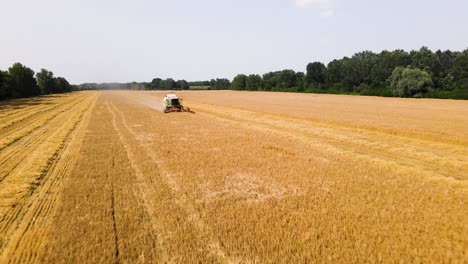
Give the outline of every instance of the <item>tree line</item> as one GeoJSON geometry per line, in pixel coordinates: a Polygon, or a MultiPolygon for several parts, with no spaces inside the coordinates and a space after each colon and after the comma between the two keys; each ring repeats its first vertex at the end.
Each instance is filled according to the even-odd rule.
{"type": "Polygon", "coordinates": [[[72,91],[73,87],[64,77],[54,77],[54,73],[45,69],[41,69],[40,72],[36,73],[31,69],[19,63],[15,63],[6,71],[0,70],[0,100],[20,98],[57,93],[63,93],[72,91]]]}
{"type": "Polygon", "coordinates": [[[144,90],[185,90],[193,88],[220,90],[228,89],[254,91],[277,91],[323,93],[368,95],[410,97],[422,97],[468,99],[468,49],[460,52],[447,50],[434,52],[425,46],[418,50],[406,51],[399,49],[391,51],[385,50],[379,53],[368,51],[358,52],[351,56],[333,60],[327,64],[318,61],[309,63],[306,67],[304,72],[288,69],[260,74],[239,74],[231,81],[225,78],[202,81],[192,81],[155,78],[150,82],[118,84],[87,84],[79,85],[80,89],[121,89],[144,90]]]}
{"type": "Polygon", "coordinates": [[[142,82],[120,83],[85,83],[78,86],[78,90],[187,90],[192,88],[190,87],[205,87],[208,89],[217,90],[230,89],[231,85],[230,80],[225,78],[217,79],[213,79],[209,81],[197,81],[189,82],[185,80],[175,80],[171,78],[163,79],[159,78],[155,78],[150,82],[142,82]]]}
{"type": "Polygon", "coordinates": [[[226,79],[213,79],[209,81],[198,81],[188,82],[185,80],[180,80],[176,81],[172,78],[168,78],[164,80],[160,78],[155,78],[149,83],[143,83],[139,85],[136,83],[131,87],[138,90],[187,90],[193,87],[198,86],[207,87],[210,89],[214,89],[218,90],[225,89],[229,89],[231,85],[230,80],[226,79]]]}
{"type": "Polygon", "coordinates": [[[385,50],[379,53],[375,53],[371,51],[365,51],[357,53],[352,56],[333,60],[326,65],[321,62],[312,62],[307,65],[305,73],[287,69],[280,71],[270,72],[262,75],[254,74],[249,75],[238,74],[233,80],[230,88],[234,90],[267,91],[281,91],[354,94],[388,96],[415,97],[458,98],[468,99],[468,49],[461,52],[446,50],[433,52],[425,46],[420,49],[408,52],[401,50],[389,51],[385,50]]]}
{"type": "Polygon", "coordinates": [[[185,80],[180,80],[176,81],[172,78],[168,78],[164,80],[160,78],[154,78],[151,82],[147,82],[115,83],[85,83],[78,86],[78,90],[186,90],[190,88],[189,83],[185,80]]]}

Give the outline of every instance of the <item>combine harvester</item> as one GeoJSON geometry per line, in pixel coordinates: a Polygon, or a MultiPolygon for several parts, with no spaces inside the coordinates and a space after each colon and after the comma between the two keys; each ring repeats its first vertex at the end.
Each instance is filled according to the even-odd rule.
{"type": "Polygon", "coordinates": [[[182,103],[182,98],[178,98],[175,94],[167,94],[165,98],[164,99],[164,103],[165,107],[163,111],[164,113],[179,112],[185,112],[194,113],[189,107],[185,108],[182,103]]]}

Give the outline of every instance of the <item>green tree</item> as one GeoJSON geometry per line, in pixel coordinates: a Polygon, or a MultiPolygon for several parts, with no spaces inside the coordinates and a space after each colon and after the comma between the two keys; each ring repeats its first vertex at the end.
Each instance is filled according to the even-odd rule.
{"type": "Polygon", "coordinates": [[[306,68],[306,81],[308,85],[313,85],[322,84],[325,82],[327,73],[327,69],[323,63],[319,62],[312,62],[314,63],[309,63],[306,68]]]}
{"type": "Polygon", "coordinates": [[[222,78],[224,79],[212,79],[210,82],[210,88],[216,90],[230,89],[231,83],[228,79],[222,78]]]}
{"type": "Polygon", "coordinates": [[[350,88],[356,87],[364,83],[369,85],[372,82],[371,75],[372,70],[377,61],[377,55],[370,51],[364,51],[354,54],[349,60],[345,60],[343,64],[343,75],[344,73],[343,83],[348,90],[354,90],[350,88]]]}
{"type": "Polygon", "coordinates": [[[444,77],[448,74],[451,66],[456,58],[460,53],[461,52],[453,52],[449,50],[443,51],[439,50],[435,53],[438,58],[438,60],[440,64],[439,68],[444,77]]]}
{"type": "Polygon", "coordinates": [[[304,73],[302,72],[296,72],[296,83],[297,91],[300,92],[304,92],[306,87],[305,87],[306,82],[306,78],[304,73]]]}
{"type": "Polygon", "coordinates": [[[178,80],[176,86],[177,88],[182,90],[186,90],[190,89],[190,87],[187,81],[185,80],[178,80]]]}
{"type": "Polygon", "coordinates": [[[452,76],[453,76],[453,80],[455,84],[459,89],[463,89],[468,90],[468,49],[457,55],[452,64],[449,71],[452,76]]]}
{"type": "Polygon", "coordinates": [[[418,51],[414,51],[414,50],[410,52],[411,58],[411,66],[415,67],[416,68],[421,69],[429,73],[433,76],[437,76],[441,70],[440,63],[438,56],[434,53],[427,47],[423,46],[418,51]]]}
{"type": "Polygon", "coordinates": [[[272,72],[267,73],[263,75],[263,89],[267,91],[273,90],[285,90],[287,91],[291,88],[296,87],[303,78],[303,73],[298,75],[295,71],[288,69],[280,71],[272,72]]]}
{"type": "MultiPolygon", "coordinates": [[[[449,73],[442,78],[439,78],[438,81],[439,88],[440,88],[443,90],[453,90],[455,87],[454,77],[449,73]]],[[[467,87],[468,89],[468,86],[467,87]]]]}
{"type": "Polygon", "coordinates": [[[327,67],[326,82],[329,84],[334,84],[342,82],[344,78],[343,71],[344,73],[344,61],[349,58],[344,57],[346,58],[344,58],[340,60],[334,60],[328,63],[327,67]]]}
{"type": "Polygon", "coordinates": [[[150,86],[149,84],[150,90],[154,90],[163,89],[164,87],[162,85],[163,80],[160,78],[154,78],[150,84],[150,86]]]}
{"type": "Polygon", "coordinates": [[[251,76],[250,74],[246,80],[246,90],[254,91],[261,90],[262,90],[262,78],[260,75],[256,75],[252,74],[251,76]]]}
{"type": "Polygon", "coordinates": [[[56,77],[58,78],[54,78],[54,85],[55,89],[54,92],[56,93],[60,93],[71,92],[72,88],[70,84],[65,78],[61,77],[56,77]]]}
{"type": "Polygon", "coordinates": [[[246,89],[246,85],[247,79],[248,77],[244,74],[239,74],[233,79],[232,83],[231,88],[235,90],[244,90],[246,89]]]}
{"type": "Polygon", "coordinates": [[[272,89],[273,88],[277,86],[277,80],[276,76],[278,72],[268,72],[270,73],[263,74],[263,89],[267,91],[271,91],[272,89]]]}
{"type": "Polygon", "coordinates": [[[277,87],[280,88],[291,88],[296,86],[297,84],[297,78],[296,74],[294,70],[286,69],[287,70],[280,71],[279,74],[278,79],[278,83],[277,87]]]}
{"type": "Polygon", "coordinates": [[[375,64],[371,71],[371,77],[370,84],[373,86],[383,87],[386,86],[386,82],[391,75],[393,71],[396,67],[407,67],[411,62],[411,58],[409,54],[403,50],[399,50],[391,51],[384,50],[377,56],[375,64]]]}
{"type": "Polygon", "coordinates": [[[217,79],[217,89],[229,89],[231,86],[231,82],[230,80],[225,78],[220,78],[222,79],[217,79]]]}
{"type": "Polygon", "coordinates": [[[31,68],[26,67],[19,63],[16,63],[7,70],[12,79],[11,88],[12,86],[12,98],[28,97],[32,96],[36,96],[40,94],[40,91],[35,78],[34,77],[34,72],[31,68]]]}
{"type": "Polygon", "coordinates": [[[215,89],[216,85],[217,85],[217,81],[215,79],[211,79],[209,83],[210,89],[215,89]]]}
{"type": "Polygon", "coordinates": [[[211,85],[210,81],[193,81],[188,83],[190,84],[188,85],[193,86],[209,86],[211,85]]]}
{"type": "Polygon", "coordinates": [[[12,98],[12,79],[8,72],[2,71],[0,69],[0,100],[2,100],[12,98]]]}
{"type": "Polygon", "coordinates": [[[171,90],[175,89],[176,87],[176,83],[174,79],[170,78],[169,78],[164,81],[164,89],[171,90]]]}
{"type": "Polygon", "coordinates": [[[36,75],[36,77],[37,83],[41,92],[41,94],[50,94],[55,92],[55,83],[54,76],[52,72],[45,69],[41,69],[36,75]]]}
{"type": "Polygon", "coordinates": [[[433,83],[430,74],[420,69],[408,67],[406,68],[401,67],[397,67],[393,72],[390,78],[390,86],[392,89],[394,95],[402,97],[418,97],[422,95],[428,91],[432,87],[433,83]]]}

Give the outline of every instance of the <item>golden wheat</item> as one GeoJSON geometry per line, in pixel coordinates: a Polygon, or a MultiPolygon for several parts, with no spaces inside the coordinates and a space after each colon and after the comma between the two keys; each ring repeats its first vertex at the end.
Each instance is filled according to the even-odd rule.
{"type": "Polygon", "coordinates": [[[463,101],[390,99],[386,98],[249,92],[185,92],[181,94],[196,114],[164,114],[150,106],[160,103],[163,92],[85,92],[43,99],[35,105],[23,106],[28,100],[10,102],[0,108],[0,160],[1,164],[0,199],[0,262],[102,263],[121,262],[135,263],[252,262],[467,262],[468,234],[466,181],[468,176],[468,104],[463,101]]]}

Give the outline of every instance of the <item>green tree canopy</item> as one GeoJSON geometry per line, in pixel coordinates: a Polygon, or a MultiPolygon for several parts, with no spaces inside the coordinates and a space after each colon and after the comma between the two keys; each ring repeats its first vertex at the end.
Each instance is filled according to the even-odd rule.
{"type": "Polygon", "coordinates": [[[248,77],[244,74],[238,74],[233,80],[231,85],[232,89],[237,90],[245,90],[246,88],[247,79],[248,77]]]}
{"type": "Polygon", "coordinates": [[[66,79],[62,77],[56,77],[58,78],[54,78],[55,85],[54,83],[55,88],[54,92],[57,93],[71,92],[72,88],[72,87],[66,79]]]}
{"type": "Polygon", "coordinates": [[[210,88],[215,90],[219,90],[228,89],[231,87],[231,83],[229,79],[222,78],[224,79],[212,79],[210,82],[210,88]]]}
{"type": "Polygon", "coordinates": [[[8,72],[0,70],[0,100],[12,98],[13,97],[12,92],[13,94],[12,87],[12,79],[8,72]]]}
{"type": "Polygon", "coordinates": [[[468,90],[468,49],[461,53],[456,56],[449,71],[450,73],[453,77],[455,84],[458,88],[468,90]]]}
{"type": "Polygon", "coordinates": [[[429,49],[427,47],[423,46],[418,51],[414,50],[410,52],[411,58],[411,65],[416,68],[421,69],[429,73],[434,76],[437,76],[441,70],[439,58],[436,54],[429,49]]]}
{"type": "Polygon", "coordinates": [[[189,84],[191,86],[209,86],[211,85],[210,81],[190,81],[189,84]]]}
{"type": "Polygon", "coordinates": [[[411,58],[409,54],[403,50],[399,50],[391,51],[384,50],[378,55],[374,66],[371,71],[371,85],[383,87],[386,86],[386,81],[391,75],[393,71],[396,67],[407,67],[411,62],[411,58]]]}
{"type": "Polygon", "coordinates": [[[169,78],[164,81],[164,89],[171,90],[175,89],[176,87],[176,83],[174,79],[170,78],[169,78]]]}
{"type": "Polygon", "coordinates": [[[31,69],[19,63],[16,63],[8,69],[8,73],[12,79],[12,98],[28,97],[32,96],[36,96],[40,94],[40,91],[35,78],[34,77],[34,71],[31,69]]]}
{"type": "Polygon", "coordinates": [[[334,60],[328,63],[327,68],[326,82],[330,84],[341,83],[344,78],[344,73],[343,75],[344,67],[344,60],[348,58],[343,58],[345,59],[338,60],[334,60]]]}
{"type": "Polygon", "coordinates": [[[55,82],[53,73],[52,72],[45,69],[41,69],[36,75],[36,77],[37,83],[41,92],[41,94],[49,94],[54,93],[56,89],[55,86],[56,82],[55,82]]]}
{"type": "Polygon", "coordinates": [[[283,88],[291,88],[296,86],[297,82],[297,78],[296,73],[294,70],[287,69],[279,72],[278,81],[278,86],[276,87],[283,88]]]}
{"type": "Polygon", "coordinates": [[[312,62],[314,63],[309,63],[306,68],[306,81],[308,85],[312,85],[321,84],[325,82],[327,73],[327,69],[323,63],[319,62],[312,62]]]}
{"type": "Polygon", "coordinates": [[[185,80],[178,80],[176,84],[176,87],[179,89],[184,90],[188,90],[190,87],[187,81],[185,80]]]}
{"type": "Polygon", "coordinates": [[[162,89],[165,87],[162,87],[163,80],[160,78],[155,78],[151,81],[150,86],[150,88],[153,89],[162,89]]]}
{"type": "Polygon", "coordinates": [[[252,74],[253,75],[249,75],[246,80],[246,90],[254,91],[258,90],[262,90],[262,78],[260,75],[256,75],[252,74]]]}
{"type": "Polygon", "coordinates": [[[392,88],[394,95],[402,97],[418,97],[422,95],[426,92],[432,87],[433,83],[430,74],[420,69],[408,67],[406,68],[400,67],[396,67],[392,74],[390,78],[390,87],[392,88]]]}
{"type": "Polygon", "coordinates": [[[354,54],[352,58],[344,61],[343,68],[343,83],[346,87],[350,89],[358,86],[364,83],[369,85],[372,81],[371,77],[371,73],[377,61],[377,54],[370,51],[365,51],[354,54]]]}

